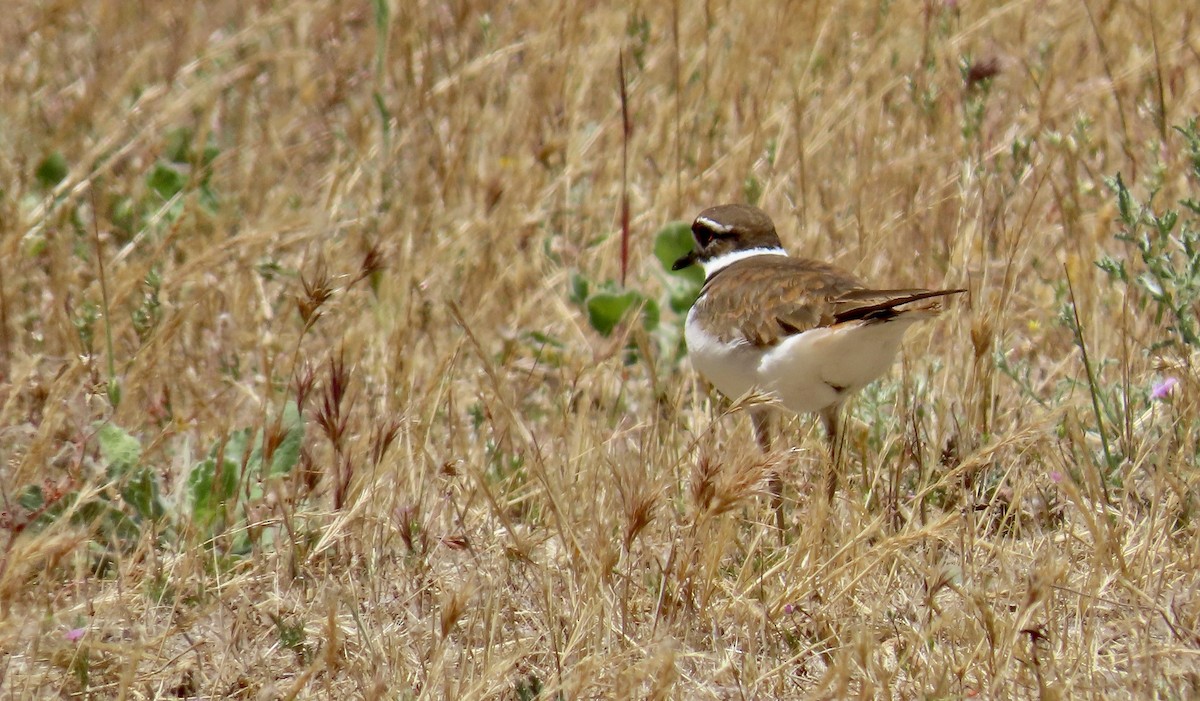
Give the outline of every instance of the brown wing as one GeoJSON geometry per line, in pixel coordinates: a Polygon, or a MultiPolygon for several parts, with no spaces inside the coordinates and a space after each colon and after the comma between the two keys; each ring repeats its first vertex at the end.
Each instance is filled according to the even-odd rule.
{"type": "Polygon", "coordinates": [[[936,312],[941,310],[938,302],[928,303],[915,308],[905,306],[915,302],[966,292],[965,289],[930,290],[918,289],[878,290],[856,290],[833,300],[836,310],[831,323],[841,323],[854,320],[893,318],[906,311],[921,311],[936,312]]]}
{"type": "MultiPolygon", "coordinates": [[[[759,347],[773,346],[787,337],[816,327],[856,320],[892,318],[912,308],[897,309],[911,303],[965,291],[912,289],[868,290],[859,279],[847,271],[819,261],[768,255],[740,260],[723,269],[709,279],[696,303],[698,310],[712,322],[710,328],[731,330],[721,335],[723,341],[740,339],[759,347]]],[[[937,304],[926,304],[919,311],[936,312],[937,304]]]]}
{"type": "Polygon", "coordinates": [[[725,341],[742,339],[756,346],[771,346],[788,336],[822,325],[836,313],[835,299],[864,288],[862,282],[847,271],[821,262],[773,255],[763,255],[738,261],[721,270],[707,281],[696,304],[698,312],[710,320],[712,329],[731,329],[720,336],[725,341]]]}

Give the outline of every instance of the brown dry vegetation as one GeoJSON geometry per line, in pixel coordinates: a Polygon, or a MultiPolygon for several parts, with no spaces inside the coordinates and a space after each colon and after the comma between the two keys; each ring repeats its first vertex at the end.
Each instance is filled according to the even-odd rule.
{"type": "Polygon", "coordinates": [[[1196,379],[1180,346],[1153,349],[1172,334],[1142,292],[1113,283],[1092,263],[1109,253],[1127,258],[1106,178],[1120,172],[1140,198],[1156,183],[1163,205],[1189,194],[1181,125],[1200,106],[1200,36],[1194,1],[653,3],[647,4],[437,2],[17,0],[0,17],[0,498],[0,687],[6,697],[394,698],[1193,697],[1200,692],[1200,602],[1196,379]],[[632,215],[628,287],[661,301],[667,278],[651,251],[657,229],[715,203],[754,198],[774,216],[791,250],[830,259],[882,284],[970,287],[944,317],[910,334],[901,363],[850,407],[848,465],[827,533],[815,533],[812,486],[823,467],[821,436],[809,417],[790,423],[792,451],[757,456],[745,412],[720,401],[676,354],[680,318],[665,308],[657,330],[633,321],[602,337],[570,295],[572,274],[598,284],[621,277],[621,195],[626,186],[632,215]],[[237,460],[237,496],[203,523],[188,478],[209,453],[227,453],[246,429],[265,432],[267,455],[285,455],[277,474],[237,460]],[[761,492],[770,470],[786,475],[789,530],[781,543],[761,492]],[[1099,426],[1070,316],[1069,274],[1105,420],[1099,426]],[[625,182],[617,56],[624,50],[631,131],[625,182]],[[131,503],[136,480],[159,487],[164,513],[148,519],[131,503]],[[289,401],[300,401],[304,432],[299,454],[281,417],[289,401]],[[1167,401],[1151,401],[1148,388],[1168,374],[1180,381],[1167,401]]]}

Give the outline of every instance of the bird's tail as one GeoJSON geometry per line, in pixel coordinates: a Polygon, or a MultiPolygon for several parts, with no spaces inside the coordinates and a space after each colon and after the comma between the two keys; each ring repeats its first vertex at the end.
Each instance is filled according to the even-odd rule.
{"type": "Polygon", "coordinates": [[[903,314],[920,314],[924,316],[934,316],[941,311],[940,298],[966,292],[965,289],[928,290],[922,289],[903,289],[899,290],[855,290],[834,301],[840,308],[834,315],[835,324],[858,320],[884,320],[894,318],[903,314]],[[914,306],[909,305],[931,299],[936,301],[914,306]]]}

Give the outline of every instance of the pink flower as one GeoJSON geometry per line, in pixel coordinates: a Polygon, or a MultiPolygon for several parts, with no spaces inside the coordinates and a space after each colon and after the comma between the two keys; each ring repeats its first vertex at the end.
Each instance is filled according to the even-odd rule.
{"type": "Polygon", "coordinates": [[[1166,399],[1172,392],[1174,388],[1178,383],[1178,379],[1174,377],[1167,377],[1160,382],[1154,385],[1150,394],[1151,399],[1162,401],[1166,399]]]}
{"type": "Polygon", "coordinates": [[[1052,470],[1049,474],[1050,479],[1053,483],[1058,484],[1062,482],[1063,476],[1061,472],[1057,470],[1052,470]]]}
{"type": "Polygon", "coordinates": [[[86,628],[73,628],[65,632],[65,638],[71,642],[77,642],[82,639],[86,631],[86,628]]]}

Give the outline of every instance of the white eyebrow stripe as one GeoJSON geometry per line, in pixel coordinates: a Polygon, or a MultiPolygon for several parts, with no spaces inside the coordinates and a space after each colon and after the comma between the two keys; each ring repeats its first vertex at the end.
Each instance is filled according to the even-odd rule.
{"type": "Polygon", "coordinates": [[[705,271],[706,279],[727,266],[744,259],[764,255],[775,255],[786,256],[787,254],[781,247],[762,247],[758,248],[732,251],[703,262],[701,263],[705,271]]]}
{"type": "Polygon", "coordinates": [[[703,225],[706,228],[718,233],[728,233],[732,231],[733,227],[729,225],[723,224],[707,217],[700,216],[696,218],[695,223],[703,225]]]}

